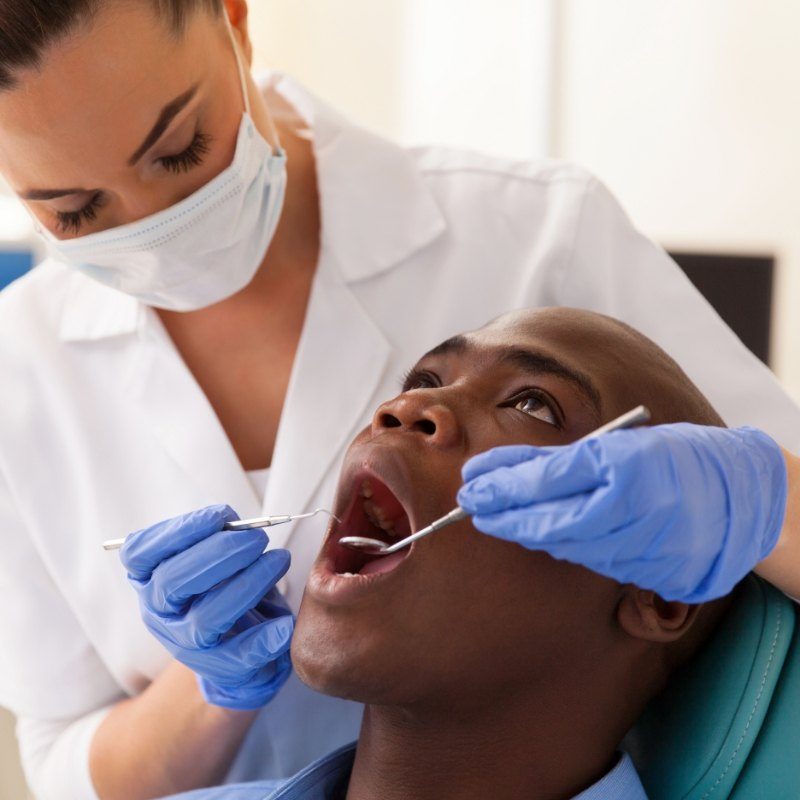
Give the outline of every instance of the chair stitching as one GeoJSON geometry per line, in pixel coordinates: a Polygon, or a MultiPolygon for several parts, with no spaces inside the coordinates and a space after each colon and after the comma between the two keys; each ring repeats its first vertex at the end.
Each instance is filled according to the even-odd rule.
{"type": "Polygon", "coordinates": [[[771,666],[773,660],[779,634],[781,627],[783,607],[782,609],[782,604],[778,606],[775,634],[771,646],[768,660],[763,672],[759,689],[743,731],[729,760],[724,769],[710,789],[701,796],[700,800],[706,800],[713,793],[724,778],[735,760],[742,745],[745,739],[749,728],[765,688],[766,678],[771,666]]]}

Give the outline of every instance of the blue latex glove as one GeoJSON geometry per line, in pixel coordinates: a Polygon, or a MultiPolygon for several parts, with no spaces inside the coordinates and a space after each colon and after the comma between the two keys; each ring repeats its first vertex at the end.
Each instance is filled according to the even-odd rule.
{"type": "Polygon", "coordinates": [[[780,533],[787,501],[787,471],[780,448],[768,435],[750,428],[728,429],[679,424],[615,432],[564,447],[501,447],[478,456],[466,463],[458,502],[473,518],[474,526],[481,531],[583,566],[622,583],[630,583],[655,591],[668,600],[697,603],[723,596],[773,549],[780,533]]]}
{"type": "Polygon", "coordinates": [[[139,598],[140,609],[145,625],[175,658],[197,673],[203,696],[212,704],[242,710],[260,708],[273,698],[291,673],[289,651],[294,625],[292,614],[275,586],[288,569],[291,559],[287,550],[273,550],[262,554],[269,540],[263,530],[221,531],[224,523],[238,518],[228,506],[213,506],[159,523],[129,536],[121,550],[121,558],[139,598]]]}

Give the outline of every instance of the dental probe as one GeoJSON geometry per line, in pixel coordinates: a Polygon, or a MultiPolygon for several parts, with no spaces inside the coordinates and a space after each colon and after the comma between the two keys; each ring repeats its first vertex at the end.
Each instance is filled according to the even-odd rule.
{"type": "MultiPolygon", "coordinates": [[[[377,539],[355,536],[344,537],[337,542],[343,546],[372,555],[381,556],[389,555],[403,549],[418,540],[449,525],[465,519],[468,515],[462,508],[457,507],[450,512],[419,531],[391,545],[377,539]]],[[[627,428],[646,423],[650,420],[650,412],[645,406],[641,405],[598,428],[577,441],[583,441],[596,438],[606,433],[627,428]]]]}
{"type": "MultiPolygon", "coordinates": [[[[311,512],[303,514],[271,516],[228,522],[223,525],[223,531],[237,531],[264,528],[270,527],[312,517],[320,513],[325,513],[338,520],[332,512],[323,508],[319,508],[311,512]]],[[[120,539],[109,540],[103,543],[103,549],[107,551],[119,550],[125,542],[127,537],[120,539]]]]}

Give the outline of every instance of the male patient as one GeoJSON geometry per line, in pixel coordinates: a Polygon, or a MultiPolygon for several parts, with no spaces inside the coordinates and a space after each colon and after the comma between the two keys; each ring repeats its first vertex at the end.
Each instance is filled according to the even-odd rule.
{"type": "Polygon", "coordinates": [[[337,545],[344,535],[365,535],[389,541],[424,526],[453,508],[464,461],[483,450],[505,444],[568,444],[642,402],[650,408],[654,424],[683,421],[721,426],[723,422],[678,366],[652,342],[623,324],[597,314],[568,308],[510,313],[479,331],[449,340],[423,357],[406,378],[402,394],[378,408],[371,424],[352,443],[341,475],[333,522],[307,586],[292,646],[293,665],[303,681],[320,692],[363,702],[366,708],[358,745],[340,750],[287,782],[203,790],[183,797],[290,798],[298,800],[562,800],[635,800],[646,797],[630,760],[618,752],[620,741],[675,668],[686,661],[705,640],[726,606],[725,600],[699,607],[664,601],[652,592],[619,584],[580,567],[478,533],[467,520],[424,539],[392,557],[369,557],[337,545]]]}

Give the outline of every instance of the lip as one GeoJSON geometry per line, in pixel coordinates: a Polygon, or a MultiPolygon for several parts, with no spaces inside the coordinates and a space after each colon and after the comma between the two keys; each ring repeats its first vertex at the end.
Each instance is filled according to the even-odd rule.
{"type": "MultiPolygon", "coordinates": [[[[356,494],[360,485],[364,480],[373,479],[385,485],[392,493],[402,507],[408,519],[412,532],[420,529],[414,511],[415,504],[409,469],[398,448],[371,442],[357,447],[350,453],[340,482],[335,511],[337,517],[343,518],[352,502],[356,502],[356,494]]],[[[382,591],[401,579],[415,553],[417,542],[410,546],[404,559],[390,571],[385,573],[357,574],[346,578],[335,570],[336,553],[339,539],[346,535],[352,535],[353,531],[340,530],[338,522],[332,520],[320,553],[309,576],[306,590],[311,597],[330,605],[343,605],[355,602],[369,595],[378,588],[382,591]]]]}

